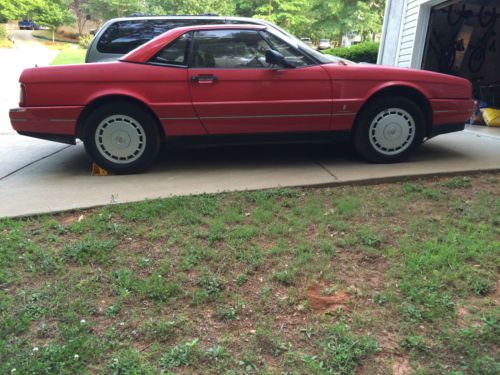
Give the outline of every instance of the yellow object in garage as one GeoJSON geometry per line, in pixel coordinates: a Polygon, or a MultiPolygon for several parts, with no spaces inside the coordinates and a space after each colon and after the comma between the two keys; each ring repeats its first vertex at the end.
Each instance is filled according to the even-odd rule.
{"type": "Polygon", "coordinates": [[[486,108],[481,110],[482,112],[483,118],[487,126],[494,127],[500,127],[500,110],[491,108],[486,108]]]}

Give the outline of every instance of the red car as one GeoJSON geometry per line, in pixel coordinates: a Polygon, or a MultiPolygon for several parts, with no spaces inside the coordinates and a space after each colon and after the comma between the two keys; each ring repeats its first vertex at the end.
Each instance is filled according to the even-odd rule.
{"type": "Polygon", "coordinates": [[[358,153],[372,162],[393,162],[405,159],[426,139],[440,134],[462,130],[474,109],[471,84],[465,79],[424,71],[353,63],[318,53],[300,42],[276,30],[257,25],[212,25],[185,27],[171,30],[136,49],[116,62],[32,68],[21,73],[21,107],[10,111],[12,126],[19,134],[73,144],[79,138],[94,161],[103,168],[119,173],[137,172],[150,166],[157,156],[162,142],[177,137],[204,136],[206,141],[230,135],[246,140],[251,135],[266,139],[292,134],[296,138],[316,137],[324,141],[338,134],[349,134],[358,153]]]}

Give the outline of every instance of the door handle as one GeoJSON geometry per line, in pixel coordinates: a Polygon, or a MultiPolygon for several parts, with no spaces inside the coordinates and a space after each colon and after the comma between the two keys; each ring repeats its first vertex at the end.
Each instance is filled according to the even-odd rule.
{"type": "Polygon", "coordinates": [[[201,74],[203,75],[195,75],[191,77],[191,81],[200,83],[213,83],[218,80],[218,77],[210,74],[205,75],[201,74]]]}

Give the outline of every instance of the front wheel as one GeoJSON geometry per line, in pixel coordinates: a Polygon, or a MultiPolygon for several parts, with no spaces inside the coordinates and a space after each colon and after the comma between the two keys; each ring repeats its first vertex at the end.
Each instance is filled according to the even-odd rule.
{"type": "Polygon", "coordinates": [[[414,102],[404,97],[384,97],[375,100],[367,105],[360,114],[355,125],[353,137],[354,145],[358,153],[369,161],[377,163],[389,163],[402,161],[408,157],[423,141],[425,125],[425,118],[422,112],[414,102]]]}
{"type": "Polygon", "coordinates": [[[158,127],[153,117],[139,106],[133,103],[115,102],[97,108],[86,120],[83,140],[86,150],[95,162],[104,169],[120,174],[141,172],[151,166],[158,154],[160,147],[160,136],[158,127]]]}

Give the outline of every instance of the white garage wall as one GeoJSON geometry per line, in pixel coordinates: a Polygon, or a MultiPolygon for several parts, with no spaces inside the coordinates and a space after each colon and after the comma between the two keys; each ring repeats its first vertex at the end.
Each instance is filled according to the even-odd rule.
{"type": "Polygon", "coordinates": [[[378,63],[384,65],[392,65],[404,67],[421,68],[422,59],[431,8],[436,5],[443,3],[448,0],[387,0],[386,5],[386,10],[378,59],[378,63]]]}
{"type": "Polygon", "coordinates": [[[397,56],[396,64],[395,65],[403,67],[410,67],[411,65],[418,19],[421,2],[421,0],[407,0],[405,8],[403,12],[397,56]]]}
{"type": "Polygon", "coordinates": [[[401,22],[402,16],[405,6],[406,0],[386,0],[386,4],[383,27],[378,59],[377,63],[384,65],[395,65],[398,51],[399,39],[399,35],[401,27],[401,22]]]}

